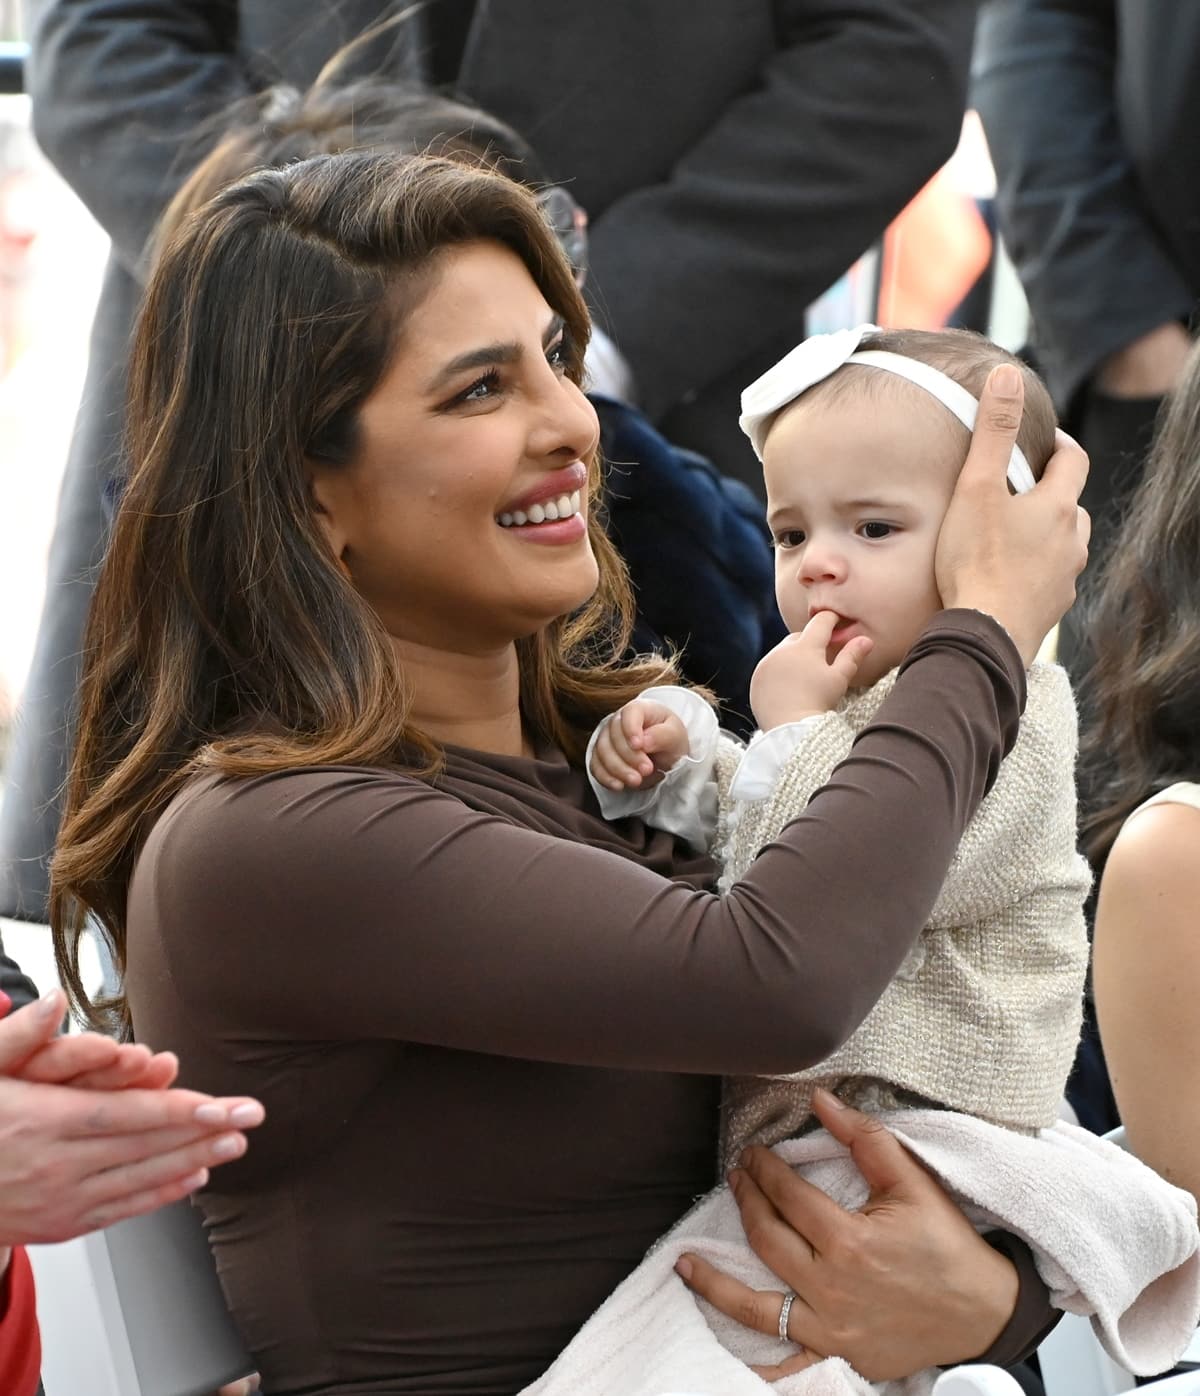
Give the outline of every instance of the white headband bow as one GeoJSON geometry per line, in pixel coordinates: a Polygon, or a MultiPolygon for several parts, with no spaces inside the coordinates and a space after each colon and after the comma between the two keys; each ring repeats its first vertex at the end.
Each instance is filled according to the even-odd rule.
{"type": "MultiPolygon", "coordinates": [[[[808,337],[742,392],[739,424],[750,439],[761,461],[766,429],[777,412],[815,384],[827,378],[846,363],[863,364],[889,371],[923,388],[949,409],[970,430],[974,429],[979,404],[977,399],[960,384],[927,363],[888,351],[855,351],[863,338],[880,327],[864,323],[854,328],[808,337]]],[[[1007,471],[1008,480],[1018,494],[1034,489],[1035,479],[1024,453],[1014,444],[1007,471]]]]}

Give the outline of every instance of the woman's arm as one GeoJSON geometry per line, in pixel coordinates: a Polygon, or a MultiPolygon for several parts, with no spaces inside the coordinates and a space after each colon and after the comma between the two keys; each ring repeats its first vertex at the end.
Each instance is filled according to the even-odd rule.
{"type": "Polygon", "coordinates": [[[1110,853],[1100,887],[1094,931],[1094,990],[1101,1035],[1117,1105],[1133,1151],[1164,1177],[1200,1197],[1200,929],[1196,918],[1200,899],[1200,810],[1181,804],[1158,804],[1137,814],[1123,827],[1110,853]]]}
{"type": "MultiPolygon", "coordinates": [[[[499,814],[474,811],[446,791],[387,771],[312,769],[196,788],[160,820],[147,841],[129,895],[135,961],[147,952],[138,936],[163,937],[167,971],[201,1030],[302,1039],[381,1038],[573,1064],[708,1073],[778,1073],[830,1054],[862,1020],[902,961],[928,915],[960,836],[1015,735],[1025,675],[1017,654],[993,622],[972,613],[945,613],[921,636],[881,713],[827,785],[725,899],[701,892],[590,843],[584,835],[525,827],[499,814]],[[345,1018],[330,1020],[331,1000],[354,1006],[345,1018]],[[220,953],[213,954],[212,927],[221,927],[220,953]]],[[[141,1014],[141,1029],[154,1038],[172,1029],[141,1014]]],[[[137,970],[131,962],[130,996],[138,1013],[137,970]]]]}

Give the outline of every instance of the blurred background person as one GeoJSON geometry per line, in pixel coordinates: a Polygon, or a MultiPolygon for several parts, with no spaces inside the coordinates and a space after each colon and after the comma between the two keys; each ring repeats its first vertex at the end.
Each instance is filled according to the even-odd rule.
{"type": "MultiPolygon", "coordinates": [[[[1160,402],[1179,379],[1189,348],[1188,328],[1200,291],[1200,192],[1192,137],[1200,120],[1200,7],[1191,0],[989,0],[981,12],[972,98],[982,116],[998,179],[999,224],[1030,301],[1036,363],[1051,388],[1060,416],[1089,452],[1092,471],[1082,500],[1094,520],[1090,568],[1099,568],[1119,529],[1122,499],[1138,482],[1160,402]]],[[[1060,628],[1059,657],[1077,680],[1086,670],[1088,640],[1078,606],[1060,628]]]]}
{"type": "Polygon", "coordinates": [[[237,99],[281,80],[305,91],[332,55],[385,17],[404,11],[404,20],[357,47],[355,70],[453,88],[509,123],[533,143],[551,179],[565,182],[590,216],[589,291],[595,312],[619,351],[626,391],[666,437],[757,483],[757,468],[736,427],[738,391],[800,335],[805,306],[836,280],[953,151],[961,124],[976,0],[748,0],[736,12],[677,0],[571,7],[531,0],[490,7],[467,0],[432,0],[422,7],[353,0],[335,6],[254,0],[199,6],[178,0],[29,0],[33,47],[29,73],[36,135],[48,155],[107,231],[113,248],[92,338],[89,375],[68,465],[52,551],[46,608],[9,763],[0,828],[0,912],[45,920],[46,862],[59,824],[57,793],[66,772],[82,625],[104,530],[99,492],[118,467],[126,345],[153,224],[213,137],[214,121],[237,99]]]}
{"type": "Polygon", "coordinates": [[[1085,609],[1094,626],[1093,718],[1081,749],[1093,792],[1082,827],[1085,848],[1100,876],[1094,928],[1094,996],[1104,1057],[1093,1041],[1082,1059],[1076,1086],[1094,1129],[1124,1122],[1133,1152],[1170,1180],[1200,1196],[1200,939],[1196,932],[1196,909],[1200,902],[1200,584],[1200,352],[1196,349],[1165,414],[1140,488],[1112,550],[1092,606],[1085,609]]]}

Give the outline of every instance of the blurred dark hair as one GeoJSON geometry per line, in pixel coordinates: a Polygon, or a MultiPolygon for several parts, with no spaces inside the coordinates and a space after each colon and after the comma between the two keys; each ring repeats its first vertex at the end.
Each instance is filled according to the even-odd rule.
{"type": "Polygon", "coordinates": [[[1086,721],[1081,748],[1083,787],[1088,794],[1082,828],[1084,850],[1099,875],[1124,820],[1143,800],[1176,782],[1200,779],[1200,348],[1194,346],[1180,382],[1163,408],[1141,485],[1133,497],[1103,570],[1084,591],[1084,621],[1095,661],[1081,690],[1086,721]]]}

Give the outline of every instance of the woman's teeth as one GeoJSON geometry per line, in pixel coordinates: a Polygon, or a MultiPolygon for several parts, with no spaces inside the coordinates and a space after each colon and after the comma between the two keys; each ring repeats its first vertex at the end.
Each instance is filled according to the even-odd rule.
{"type": "Polygon", "coordinates": [[[578,513],[581,505],[581,492],[577,490],[569,495],[564,494],[555,499],[532,505],[529,509],[502,513],[496,521],[503,527],[523,526],[567,519],[578,513]]]}

